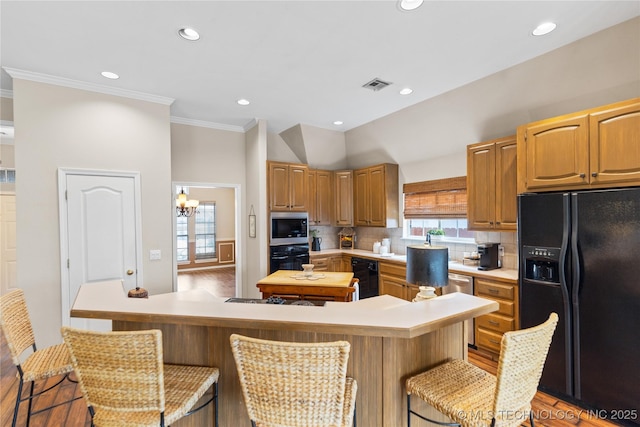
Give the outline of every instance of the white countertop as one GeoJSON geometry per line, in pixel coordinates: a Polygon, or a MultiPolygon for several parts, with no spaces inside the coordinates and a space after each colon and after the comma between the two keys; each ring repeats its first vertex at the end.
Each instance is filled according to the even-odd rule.
{"type": "Polygon", "coordinates": [[[425,301],[410,302],[387,295],[378,296],[353,302],[336,302],[328,301],[324,307],[260,304],[225,303],[226,298],[217,297],[203,289],[155,295],[144,298],[128,298],[120,281],[109,281],[82,285],[71,310],[71,317],[95,318],[127,321],[144,319],[162,322],[213,325],[236,325],[249,328],[273,328],[291,326],[319,331],[342,331],[351,330],[359,335],[396,336],[409,338],[427,333],[442,327],[497,310],[499,304],[490,300],[460,293],[453,293],[425,301]]]}
{"type": "MultiPolygon", "coordinates": [[[[477,266],[467,265],[457,261],[451,261],[449,264],[449,271],[455,273],[472,275],[475,277],[484,277],[490,279],[507,280],[513,282],[518,282],[518,270],[502,268],[487,271],[479,270],[477,266]]],[[[311,251],[310,256],[334,255],[339,254],[345,254],[359,257],[363,257],[377,260],[381,262],[388,261],[406,264],[406,255],[399,255],[383,256],[366,250],[356,249],[326,249],[319,251],[311,251]]]]}

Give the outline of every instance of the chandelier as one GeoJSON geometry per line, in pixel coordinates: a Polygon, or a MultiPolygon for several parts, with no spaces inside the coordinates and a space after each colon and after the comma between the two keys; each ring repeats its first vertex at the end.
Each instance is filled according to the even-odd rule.
{"type": "Polygon", "coordinates": [[[176,199],[176,213],[178,217],[190,217],[196,213],[199,201],[194,199],[187,200],[187,196],[184,192],[183,188],[176,199]]]}

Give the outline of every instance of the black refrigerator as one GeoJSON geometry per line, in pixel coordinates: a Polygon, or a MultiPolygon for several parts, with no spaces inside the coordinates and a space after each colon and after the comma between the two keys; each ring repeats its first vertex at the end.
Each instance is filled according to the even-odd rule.
{"type": "Polygon", "coordinates": [[[540,383],[541,390],[577,403],[588,409],[597,409],[613,421],[622,424],[640,424],[640,188],[531,194],[518,195],[518,227],[521,327],[525,328],[544,322],[552,311],[559,315],[559,321],[540,383]]]}

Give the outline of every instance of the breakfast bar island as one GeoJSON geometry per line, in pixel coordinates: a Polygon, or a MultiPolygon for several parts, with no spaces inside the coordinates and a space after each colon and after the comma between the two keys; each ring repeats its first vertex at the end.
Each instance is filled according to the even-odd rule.
{"type": "MultiPolygon", "coordinates": [[[[406,426],[406,396],[404,382],[406,378],[451,359],[467,357],[467,335],[464,321],[497,310],[497,302],[459,293],[455,293],[428,300],[413,303],[386,295],[350,302],[327,302],[322,306],[234,303],[213,295],[202,289],[156,295],[145,298],[128,298],[119,280],[82,285],[71,311],[71,317],[111,320],[113,330],[161,329],[163,335],[164,359],[166,363],[214,366],[220,368],[219,389],[219,426],[237,426],[250,425],[246,412],[229,340],[232,333],[272,340],[306,342],[349,341],[351,345],[347,374],[357,380],[356,418],[359,426],[373,427],[406,426]]],[[[213,405],[178,422],[176,426],[213,426],[213,405]]],[[[416,419],[412,426],[427,425],[416,419]]]]}

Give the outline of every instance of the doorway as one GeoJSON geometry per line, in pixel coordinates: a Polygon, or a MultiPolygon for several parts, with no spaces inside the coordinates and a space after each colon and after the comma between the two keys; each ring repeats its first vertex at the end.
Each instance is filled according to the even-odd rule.
{"type": "MultiPolygon", "coordinates": [[[[184,191],[188,200],[199,200],[198,212],[202,213],[214,206],[215,229],[214,233],[215,245],[215,254],[211,254],[211,247],[206,247],[207,254],[203,254],[203,247],[210,245],[211,235],[205,237],[201,235],[196,236],[196,218],[200,222],[199,213],[187,218],[174,213],[173,230],[174,249],[173,253],[174,265],[174,291],[182,291],[199,288],[203,288],[216,296],[225,297],[236,297],[241,295],[242,276],[240,267],[242,248],[240,234],[240,185],[232,184],[197,183],[191,182],[173,182],[174,198],[184,191]]],[[[199,223],[197,227],[202,230],[203,224],[199,223]]]]}

